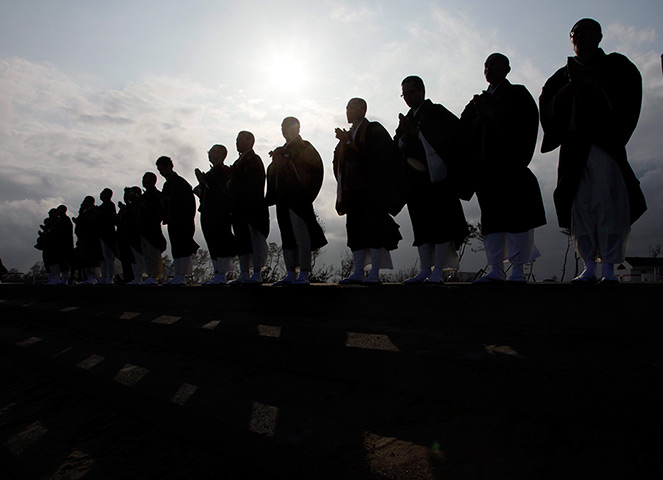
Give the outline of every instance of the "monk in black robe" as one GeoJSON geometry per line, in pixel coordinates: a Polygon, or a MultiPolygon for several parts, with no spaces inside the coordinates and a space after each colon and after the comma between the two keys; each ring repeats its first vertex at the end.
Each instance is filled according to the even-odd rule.
{"type": "Polygon", "coordinates": [[[327,244],[327,240],[315,214],[313,203],[319,193],[322,185],[324,170],[320,155],[310,142],[303,140],[300,134],[300,123],[295,117],[286,117],[282,123],[282,133],[286,141],[284,145],[271,152],[272,160],[267,172],[267,205],[276,205],[277,220],[281,234],[283,254],[287,272],[285,277],[274,285],[309,285],[309,276],[312,266],[312,252],[327,244]]]}
{"type": "Polygon", "coordinates": [[[389,213],[390,201],[396,178],[400,169],[400,155],[390,135],[380,123],[370,121],[365,118],[367,107],[365,100],[353,97],[348,103],[346,109],[347,121],[353,125],[349,131],[337,128],[335,132],[339,142],[334,152],[333,167],[338,186],[337,191],[336,210],[339,215],[346,215],[347,244],[353,253],[354,272],[347,278],[341,280],[339,284],[362,283],[379,283],[379,268],[393,268],[390,251],[396,249],[400,238],[399,227],[389,213]],[[372,264],[368,277],[364,278],[364,268],[367,263],[372,264]]]}
{"type": "Polygon", "coordinates": [[[118,202],[117,227],[117,238],[119,257],[122,263],[123,274],[123,278],[126,283],[130,285],[138,285],[142,284],[142,278],[145,271],[140,232],[139,217],[140,202],[141,190],[139,186],[124,187],[124,202],[118,202]]]}
{"type": "Polygon", "coordinates": [[[42,257],[44,266],[48,273],[48,280],[44,285],[59,285],[61,276],[60,267],[60,251],[58,242],[57,223],[57,210],[53,208],[48,211],[48,217],[44,219],[43,223],[40,227],[36,248],[42,251],[42,257]]]}
{"type": "Polygon", "coordinates": [[[72,221],[67,214],[67,208],[64,204],[57,207],[57,220],[56,224],[58,249],[60,253],[59,256],[60,268],[62,277],[60,283],[66,285],[70,276],[72,267],[74,250],[73,225],[72,221]]]}
{"type": "Polygon", "coordinates": [[[402,97],[411,110],[405,115],[399,115],[399,125],[396,131],[395,140],[402,153],[403,163],[404,199],[407,204],[414,234],[414,246],[418,247],[421,270],[416,276],[405,281],[410,284],[424,283],[444,283],[443,269],[448,268],[458,268],[457,250],[462,244],[468,233],[467,225],[459,197],[461,193],[457,179],[457,144],[459,133],[459,119],[443,106],[426,99],[424,83],[420,77],[410,76],[402,81],[402,97]],[[430,270],[435,264],[435,271],[430,270]]]}
{"type": "Polygon", "coordinates": [[[139,232],[141,239],[141,251],[145,265],[145,270],[147,277],[141,285],[157,285],[163,278],[163,266],[161,254],[166,250],[167,243],[162,230],[162,221],[164,216],[163,207],[163,194],[156,188],[157,176],[152,172],[147,172],[143,175],[142,182],[144,191],[140,198],[138,215],[139,223],[139,232]]]}
{"type": "Polygon", "coordinates": [[[109,188],[105,188],[100,194],[100,199],[102,203],[97,207],[96,222],[101,244],[103,259],[101,263],[101,271],[102,275],[99,284],[106,285],[110,285],[114,283],[114,277],[116,273],[115,263],[118,256],[118,250],[116,234],[116,227],[117,217],[115,204],[112,200],[113,191],[109,188]]]}
{"type": "Polygon", "coordinates": [[[199,183],[193,190],[200,200],[201,226],[212,262],[214,269],[214,277],[205,283],[209,285],[226,284],[226,273],[232,270],[232,257],[234,253],[234,237],[231,230],[231,215],[230,200],[227,189],[230,167],[223,165],[228,150],[222,145],[213,145],[208,152],[208,159],[212,166],[209,171],[204,173],[198,169],[194,170],[199,183]]]}
{"type": "Polygon", "coordinates": [[[511,69],[507,57],[499,53],[494,53],[488,57],[485,63],[484,73],[489,85],[488,89],[473,99],[465,108],[460,118],[464,155],[472,186],[477,195],[481,211],[481,230],[488,262],[492,272],[476,281],[480,283],[502,282],[506,279],[503,262],[508,259],[513,267],[509,281],[524,283],[523,265],[534,261],[540,254],[534,243],[534,229],[546,223],[544,207],[538,181],[528,166],[534,153],[538,129],[538,110],[535,101],[524,85],[513,85],[505,78],[511,69]]]}
{"type": "Polygon", "coordinates": [[[560,228],[570,228],[575,238],[577,251],[584,261],[585,269],[572,283],[592,283],[598,280],[596,260],[602,259],[602,280],[611,283],[619,281],[614,273],[614,264],[623,263],[631,225],[646,211],[646,203],[638,181],[627,160],[626,145],[636,127],[640,112],[642,99],[642,79],[637,67],[624,56],[617,53],[606,54],[599,46],[602,36],[601,25],[594,20],[586,18],[576,22],[571,31],[571,41],[576,56],[568,58],[567,65],[558,70],[544,85],[540,99],[541,121],[544,132],[542,152],[549,152],[560,146],[557,187],[553,195],[560,228]]]}
{"type": "Polygon", "coordinates": [[[84,272],[86,278],[83,284],[90,285],[98,284],[97,273],[100,263],[103,258],[99,234],[97,227],[96,217],[97,211],[94,197],[90,196],[86,196],[79,207],[78,216],[72,219],[75,225],[74,232],[77,238],[76,247],[76,252],[77,264],[84,272]]]}
{"type": "Polygon", "coordinates": [[[256,139],[250,131],[240,131],[236,140],[236,147],[240,156],[231,167],[228,188],[231,204],[231,221],[235,237],[241,275],[230,284],[259,286],[263,284],[262,271],[266,261],[268,250],[266,239],[269,233],[269,214],[267,205],[265,201],[265,168],[261,158],[252,150],[256,139]]]}
{"type": "Polygon", "coordinates": [[[165,284],[169,285],[186,285],[186,276],[193,274],[192,255],[197,252],[199,245],[194,241],[196,202],[191,185],[173,170],[173,161],[168,157],[162,156],[157,160],[156,165],[160,173],[166,180],[162,189],[163,199],[164,221],[168,226],[168,230],[175,272],[174,278],[165,284]]]}

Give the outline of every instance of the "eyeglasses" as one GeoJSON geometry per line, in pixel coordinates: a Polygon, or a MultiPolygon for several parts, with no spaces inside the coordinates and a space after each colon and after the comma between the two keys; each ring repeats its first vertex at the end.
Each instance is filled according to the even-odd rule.
{"type": "Polygon", "coordinates": [[[420,90],[420,88],[414,88],[405,91],[400,95],[403,99],[404,98],[409,95],[420,90]]]}
{"type": "Polygon", "coordinates": [[[570,32],[570,38],[585,38],[590,36],[599,35],[600,35],[601,32],[594,30],[589,30],[585,29],[587,30],[578,30],[570,32]]]}

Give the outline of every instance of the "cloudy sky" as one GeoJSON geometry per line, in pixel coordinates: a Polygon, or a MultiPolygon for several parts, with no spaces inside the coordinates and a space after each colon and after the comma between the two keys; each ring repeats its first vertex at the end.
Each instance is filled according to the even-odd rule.
{"type": "MultiPolygon", "coordinates": [[[[333,209],[335,188],[331,166],[335,126],[346,127],[344,109],[348,98],[359,96],[367,99],[370,119],[380,121],[390,132],[396,128],[398,113],[408,111],[400,96],[400,80],[411,73],[423,77],[429,97],[459,115],[474,93],[484,90],[483,61],[495,50],[511,57],[511,82],[525,84],[536,99],[545,80],[573,54],[567,32],[582,17],[595,17],[604,27],[603,49],[625,53],[640,69],[644,83],[643,109],[638,128],[628,146],[630,162],[641,180],[650,209],[633,228],[628,255],[648,256],[649,247],[663,242],[663,128],[663,78],[660,57],[663,47],[663,6],[660,0],[577,0],[415,1],[250,1],[236,2],[191,0],[129,1],[1,0],[0,9],[0,257],[5,265],[25,271],[41,257],[33,247],[39,224],[50,208],[64,202],[74,214],[83,197],[110,186],[119,201],[123,186],[139,184],[143,172],[154,169],[154,160],[164,154],[174,159],[176,170],[194,184],[194,167],[207,168],[206,151],[213,143],[225,143],[231,152],[227,164],[235,160],[234,141],[238,130],[251,130],[257,138],[255,151],[268,163],[268,151],[283,142],[279,124],[286,115],[300,118],[303,136],[317,147],[326,165],[326,180],[315,206],[323,220],[330,243],[321,261],[337,265],[345,248],[344,220],[333,209]]],[[[549,224],[537,230],[537,242],[543,255],[534,268],[538,279],[560,275],[567,239],[559,231],[552,203],[558,151],[535,155],[531,167],[540,180],[549,224]]],[[[398,268],[412,265],[416,258],[406,210],[397,217],[405,238],[393,256],[398,268]]],[[[461,264],[462,270],[475,271],[484,266],[483,253],[468,253],[461,264]]],[[[463,203],[468,221],[479,222],[479,208],[475,200],[463,203]]],[[[280,242],[275,220],[268,241],[280,242]]]]}

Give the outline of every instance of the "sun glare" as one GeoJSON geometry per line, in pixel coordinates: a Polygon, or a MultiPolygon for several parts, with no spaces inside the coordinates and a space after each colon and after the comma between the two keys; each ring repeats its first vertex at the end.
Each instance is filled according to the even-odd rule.
{"type": "Polygon", "coordinates": [[[267,77],[269,86],[277,90],[281,93],[290,93],[298,91],[305,86],[308,80],[309,74],[307,67],[301,60],[294,55],[284,54],[274,54],[267,63],[267,77]]]}

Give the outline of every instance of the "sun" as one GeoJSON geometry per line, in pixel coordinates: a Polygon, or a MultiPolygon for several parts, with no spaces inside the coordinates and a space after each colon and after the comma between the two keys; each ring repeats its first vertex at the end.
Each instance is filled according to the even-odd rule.
{"type": "Polygon", "coordinates": [[[298,92],[307,85],[309,78],[309,71],[302,59],[293,54],[287,53],[273,53],[266,63],[267,67],[266,76],[267,74],[267,85],[280,93],[293,93],[298,92]]]}

